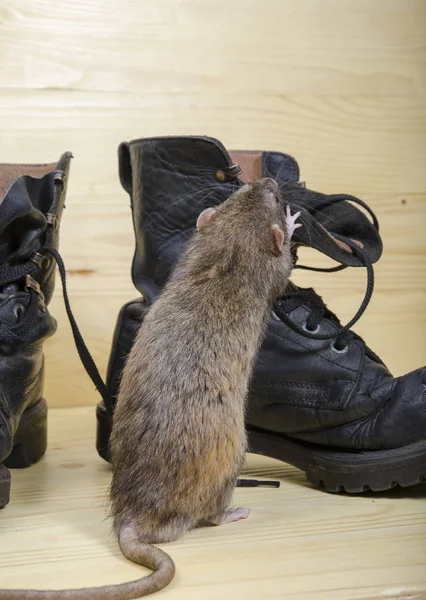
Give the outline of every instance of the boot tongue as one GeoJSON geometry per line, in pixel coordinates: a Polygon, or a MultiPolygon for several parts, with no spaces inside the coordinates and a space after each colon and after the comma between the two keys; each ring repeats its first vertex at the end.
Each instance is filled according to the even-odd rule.
{"type": "Polygon", "coordinates": [[[307,189],[304,185],[299,183],[299,169],[297,163],[291,156],[278,152],[242,151],[229,151],[232,161],[238,164],[243,170],[238,179],[244,183],[251,182],[263,177],[272,177],[280,183],[285,203],[293,206],[293,212],[300,210],[302,214],[299,220],[304,226],[296,230],[292,239],[295,244],[312,247],[342,264],[348,266],[364,266],[362,261],[340,237],[346,237],[362,248],[374,264],[380,257],[382,252],[382,241],[377,229],[360,209],[347,201],[329,204],[329,196],[307,189]]]}
{"type": "Polygon", "coordinates": [[[282,193],[285,203],[293,206],[293,212],[300,209],[301,213],[299,220],[304,226],[296,230],[292,239],[296,244],[312,247],[316,249],[342,264],[348,266],[365,266],[363,262],[341,238],[346,238],[364,250],[373,264],[380,258],[383,249],[380,234],[374,225],[363,212],[342,196],[339,202],[330,203],[330,197],[324,194],[310,190],[296,184],[282,185],[282,193]]]}
{"type": "Polygon", "coordinates": [[[292,156],[278,152],[249,151],[243,150],[230,150],[229,155],[232,162],[240,167],[241,171],[237,178],[243,183],[248,183],[253,182],[263,177],[272,177],[278,180],[285,181],[293,181],[297,182],[299,179],[299,168],[297,162],[292,156]]]}
{"type": "Polygon", "coordinates": [[[40,248],[41,240],[47,224],[44,212],[48,211],[52,201],[51,193],[54,169],[56,164],[26,167],[18,165],[0,165],[0,265],[7,261],[11,262],[28,257],[40,248]]]}

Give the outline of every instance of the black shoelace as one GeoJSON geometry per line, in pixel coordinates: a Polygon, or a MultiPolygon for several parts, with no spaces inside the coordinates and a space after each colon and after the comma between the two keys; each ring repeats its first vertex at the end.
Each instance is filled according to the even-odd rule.
{"type": "MultiPolygon", "coordinates": [[[[374,272],[371,260],[366,252],[349,238],[336,233],[330,232],[335,238],[343,242],[351,248],[352,252],[358,256],[367,270],[367,283],[365,295],[358,310],[354,316],[346,325],[342,326],[336,315],[329,310],[319,295],[312,289],[303,289],[299,288],[295,290],[288,289],[285,293],[276,303],[274,307],[274,314],[291,329],[295,332],[305,337],[316,340],[333,340],[332,348],[335,352],[342,353],[346,352],[350,340],[354,337],[361,338],[349,329],[357,322],[365,311],[371,299],[374,289],[374,272]],[[289,315],[292,311],[302,304],[309,308],[310,313],[302,329],[294,324],[289,315]],[[324,318],[331,320],[338,328],[338,333],[326,334],[317,333],[324,318]]],[[[315,207],[316,211],[329,205],[345,201],[351,201],[363,207],[371,216],[373,223],[378,232],[379,228],[378,219],[372,210],[361,200],[353,196],[344,194],[331,195],[321,204],[315,207]]],[[[330,268],[319,268],[296,264],[298,255],[295,255],[295,268],[320,272],[336,272],[344,269],[348,266],[343,264],[330,268]]]]}
{"type": "MultiPolygon", "coordinates": [[[[25,342],[30,340],[30,328],[39,309],[44,304],[44,299],[36,281],[30,276],[37,268],[37,264],[30,260],[15,266],[4,265],[0,266],[0,290],[14,292],[14,285],[18,289],[16,282],[25,281],[25,289],[30,295],[30,300],[22,318],[18,318],[15,326],[0,322],[0,340],[11,343],[18,342],[25,342]]],[[[61,278],[64,302],[78,354],[85,369],[104,401],[107,408],[112,408],[113,400],[102,378],[84,341],[72,312],[67,291],[66,278],[66,272],[63,260],[57,250],[45,247],[39,251],[38,256],[44,257],[49,254],[53,257],[58,267],[61,278]]]]}

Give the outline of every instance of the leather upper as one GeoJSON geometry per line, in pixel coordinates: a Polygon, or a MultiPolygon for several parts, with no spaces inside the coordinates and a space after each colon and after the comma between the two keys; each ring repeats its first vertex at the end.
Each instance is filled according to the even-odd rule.
{"type": "MultiPolygon", "coordinates": [[[[342,450],[368,450],[397,448],[426,438],[426,370],[420,369],[399,378],[394,378],[383,364],[368,357],[363,341],[356,339],[350,342],[348,352],[340,355],[331,350],[330,342],[309,340],[295,333],[282,322],[271,316],[267,332],[256,362],[248,397],[246,420],[247,427],[278,433],[307,442],[342,450]]],[[[148,305],[142,298],[125,304],[119,314],[109,361],[107,384],[112,397],[116,397],[124,363],[148,305]]],[[[309,311],[303,304],[291,316],[295,323],[302,325],[309,311]]],[[[335,324],[329,320],[323,320],[322,331],[333,331],[335,324]]]]}
{"type": "MultiPolygon", "coordinates": [[[[119,148],[119,170],[121,183],[130,196],[131,201],[136,245],[132,269],[132,276],[135,286],[150,303],[157,296],[194,229],[197,217],[206,207],[219,205],[244,183],[230,155],[242,156],[243,151],[228,153],[220,142],[211,138],[191,136],[179,137],[150,138],[121,144],[119,148]]],[[[319,249],[335,260],[349,266],[362,266],[359,258],[348,249],[342,249],[341,244],[332,234],[347,236],[360,242],[372,262],[378,260],[382,251],[381,239],[376,229],[362,212],[348,202],[323,207],[326,196],[297,185],[299,177],[299,168],[294,158],[288,155],[276,152],[261,152],[260,157],[261,175],[277,178],[282,185],[282,192],[285,202],[303,212],[299,221],[305,225],[296,231],[292,239],[296,245],[309,245],[319,249]]]]}
{"type": "Polygon", "coordinates": [[[10,453],[13,443],[13,436],[19,424],[20,418],[25,409],[42,398],[44,379],[44,360],[42,351],[43,341],[55,333],[57,325],[47,308],[54,290],[55,262],[42,254],[42,248],[58,248],[59,224],[64,205],[67,180],[71,155],[66,153],[53,165],[0,165],[0,188],[3,192],[0,203],[0,462],[10,453]],[[31,277],[32,285],[40,287],[38,293],[29,290],[26,275],[31,277]]]}

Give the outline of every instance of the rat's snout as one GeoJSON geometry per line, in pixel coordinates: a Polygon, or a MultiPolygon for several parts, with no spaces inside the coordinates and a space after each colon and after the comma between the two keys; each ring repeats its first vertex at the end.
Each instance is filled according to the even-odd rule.
{"type": "Polygon", "coordinates": [[[279,186],[278,188],[278,184],[276,180],[270,177],[266,177],[259,180],[258,179],[258,184],[270,190],[275,193],[278,192],[279,186]]]}
{"type": "Polygon", "coordinates": [[[265,202],[272,207],[276,206],[280,201],[280,193],[279,186],[276,180],[269,177],[264,178],[260,179],[253,185],[256,185],[262,199],[265,202]]]}

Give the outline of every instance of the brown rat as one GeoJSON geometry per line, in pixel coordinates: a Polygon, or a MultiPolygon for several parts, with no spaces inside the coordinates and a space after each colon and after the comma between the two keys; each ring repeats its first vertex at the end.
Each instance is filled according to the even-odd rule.
{"type": "Polygon", "coordinates": [[[219,525],[248,517],[249,510],[244,508],[228,509],[246,450],[244,417],[246,393],[254,359],[274,301],[285,289],[292,266],[290,241],[297,217],[285,212],[276,181],[266,178],[241,188],[218,208],[203,211],[197,221],[197,231],[177,265],[169,281],[146,315],[135,340],[124,370],[114,416],[111,440],[111,454],[113,473],[110,495],[112,516],[122,552],[129,559],[153,570],[152,574],[129,583],[76,590],[48,591],[0,590],[0,600],[131,600],[162,589],[172,580],[175,570],[172,558],[151,544],[176,540],[189,530],[202,525],[219,525]]]}

